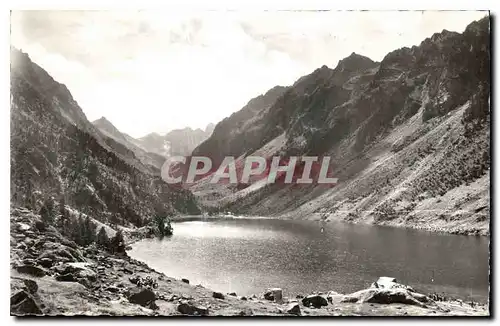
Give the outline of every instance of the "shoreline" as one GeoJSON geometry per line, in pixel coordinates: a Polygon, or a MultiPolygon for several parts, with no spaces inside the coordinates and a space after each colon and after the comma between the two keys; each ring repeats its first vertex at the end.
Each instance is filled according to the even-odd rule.
{"type": "Polygon", "coordinates": [[[452,227],[450,230],[443,226],[439,226],[431,224],[409,224],[390,222],[374,223],[370,223],[363,221],[337,220],[323,220],[320,216],[316,219],[298,219],[278,217],[247,216],[243,215],[179,215],[171,218],[172,222],[206,221],[215,220],[251,219],[253,220],[264,219],[278,220],[303,221],[333,223],[337,223],[360,224],[364,225],[386,227],[402,229],[410,229],[434,233],[441,234],[467,236],[471,236],[490,237],[490,233],[489,229],[466,228],[452,227]]]}
{"type": "MultiPolygon", "coordinates": [[[[304,293],[303,297],[288,298],[285,289],[275,289],[250,296],[220,293],[200,285],[190,284],[189,280],[172,278],[127,255],[114,255],[91,246],[81,247],[68,240],[52,227],[43,231],[37,230],[36,224],[41,217],[25,209],[13,209],[11,213],[11,315],[38,314],[48,315],[131,316],[171,316],[194,315],[223,316],[386,316],[489,316],[488,304],[466,302],[459,300],[442,300],[439,296],[419,294],[398,288],[384,291],[371,287],[351,294],[340,294],[329,288],[320,293],[304,293]]],[[[137,232],[129,244],[144,239],[137,236],[146,232],[137,232]]]]}

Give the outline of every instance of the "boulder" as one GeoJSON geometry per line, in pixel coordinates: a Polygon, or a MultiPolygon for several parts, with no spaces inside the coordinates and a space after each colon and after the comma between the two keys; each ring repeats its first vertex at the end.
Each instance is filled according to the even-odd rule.
{"type": "Polygon", "coordinates": [[[313,295],[309,295],[302,299],[302,304],[307,307],[308,307],[312,306],[316,308],[320,308],[328,305],[328,303],[327,299],[323,296],[316,294],[311,294],[313,295]]]}
{"type": "Polygon", "coordinates": [[[218,299],[224,300],[225,298],[225,297],[222,293],[218,292],[213,292],[212,297],[218,299]]]}
{"type": "Polygon", "coordinates": [[[333,303],[336,299],[338,300],[343,298],[343,295],[334,291],[329,291],[327,294],[327,301],[331,303],[333,303]]]}
{"type": "Polygon", "coordinates": [[[40,266],[47,268],[53,267],[54,261],[52,258],[48,257],[43,257],[45,258],[38,259],[37,262],[40,266]]]}
{"type": "Polygon", "coordinates": [[[181,281],[187,284],[189,284],[190,283],[188,279],[182,278],[181,281]]]}
{"type": "Polygon", "coordinates": [[[85,269],[78,271],[76,275],[77,277],[78,278],[83,278],[88,280],[92,282],[94,282],[97,280],[97,276],[96,273],[89,269],[85,269]]]}
{"type": "Polygon", "coordinates": [[[402,304],[416,305],[422,307],[426,307],[425,303],[432,303],[432,300],[425,295],[410,291],[406,289],[400,288],[388,289],[370,288],[368,289],[362,290],[348,295],[343,298],[341,302],[353,302],[366,303],[389,304],[397,303],[402,304]]]}
{"type": "Polygon", "coordinates": [[[228,293],[229,296],[235,296],[236,298],[237,294],[234,292],[228,293]]]}
{"type": "Polygon", "coordinates": [[[46,275],[47,273],[44,269],[36,266],[26,265],[16,266],[16,270],[20,273],[28,274],[37,277],[42,277],[46,275]]]}
{"type": "Polygon", "coordinates": [[[70,273],[66,273],[64,274],[58,275],[54,278],[58,281],[63,282],[77,282],[78,280],[75,276],[74,274],[70,273]]]}
{"type": "Polygon", "coordinates": [[[154,292],[151,290],[147,288],[130,288],[127,297],[129,301],[129,302],[141,305],[142,306],[146,307],[156,300],[156,296],[154,292]]]}
{"type": "Polygon", "coordinates": [[[105,290],[109,292],[116,293],[120,292],[120,289],[116,286],[112,285],[105,288],[105,290]]]}
{"type": "Polygon", "coordinates": [[[185,301],[182,301],[177,307],[177,311],[185,315],[199,315],[204,316],[209,315],[209,309],[203,306],[197,306],[189,302],[185,301]]]}
{"type": "Polygon", "coordinates": [[[30,226],[29,225],[24,223],[18,222],[17,225],[17,230],[21,232],[24,232],[30,230],[30,226]]]}
{"type": "Polygon", "coordinates": [[[38,290],[38,286],[36,282],[36,281],[20,277],[11,277],[11,293],[15,292],[19,290],[23,290],[31,294],[35,294],[38,290]]]}
{"type": "Polygon", "coordinates": [[[405,289],[412,292],[416,291],[411,287],[397,282],[396,278],[390,277],[379,277],[379,278],[376,282],[372,283],[371,287],[369,288],[386,289],[405,289]]]}
{"type": "Polygon", "coordinates": [[[286,313],[295,315],[300,316],[301,314],[301,312],[300,307],[298,303],[291,303],[287,306],[286,311],[286,313]]]}
{"type": "Polygon", "coordinates": [[[238,313],[238,316],[252,316],[254,314],[252,309],[250,308],[246,308],[242,310],[238,313]]]}
{"type": "Polygon", "coordinates": [[[11,314],[20,316],[27,315],[42,315],[42,311],[32,296],[25,291],[21,290],[11,296],[10,300],[11,314]]]}
{"type": "Polygon", "coordinates": [[[264,293],[264,299],[272,301],[278,302],[282,301],[282,289],[280,288],[268,288],[264,293]]]}

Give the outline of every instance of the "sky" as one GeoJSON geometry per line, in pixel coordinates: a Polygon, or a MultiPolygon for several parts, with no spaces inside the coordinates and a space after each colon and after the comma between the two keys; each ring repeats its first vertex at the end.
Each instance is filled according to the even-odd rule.
{"type": "Polygon", "coordinates": [[[165,133],[173,129],[188,127],[204,129],[208,123],[216,123],[241,108],[251,99],[278,85],[286,86],[323,65],[334,68],[340,60],[354,52],[380,62],[388,52],[406,46],[417,45],[427,37],[443,30],[462,32],[469,23],[485,16],[487,12],[471,11],[348,11],[303,11],[233,12],[211,11],[13,11],[11,15],[11,44],[24,52],[58,81],[66,85],[90,121],[104,116],[120,130],[134,137],[140,137],[152,132],[165,133]]]}

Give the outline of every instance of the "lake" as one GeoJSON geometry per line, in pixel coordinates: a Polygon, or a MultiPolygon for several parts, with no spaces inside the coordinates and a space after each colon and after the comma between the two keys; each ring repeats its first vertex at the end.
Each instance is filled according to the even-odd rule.
{"type": "Polygon", "coordinates": [[[239,295],[259,294],[269,287],[281,287],[285,295],[290,297],[315,291],[349,293],[368,287],[380,276],[391,276],[423,293],[442,292],[451,297],[487,302],[489,285],[489,238],[432,233],[418,230],[336,222],[300,221],[263,219],[239,219],[179,222],[173,223],[174,235],[163,239],[146,239],[134,244],[129,255],[172,277],[189,279],[191,284],[200,284],[211,289],[227,293],[235,292],[239,295]]]}

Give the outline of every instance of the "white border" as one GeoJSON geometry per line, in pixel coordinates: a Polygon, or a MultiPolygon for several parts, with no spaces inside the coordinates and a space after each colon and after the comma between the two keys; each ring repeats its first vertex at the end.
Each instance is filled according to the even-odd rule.
{"type": "MultiPolygon", "coordinates": [[[[317,9],[348,10],[395,10],[484,10],[489,9],[494,16],[497,12],[498,1],[480,0],[471,1],[467,0],[439,1],[431,0],[409,1],[403,4],[402,1],[371,1],[351,0],[342,2],[322,0],[251,0],[247,1],[229,0],[214,0],[210,1],[196,0],[176,0],[170,1],[162,0],[130,0],[126,2],[118,0],[81,0],[77,1],[63,0],[51,0],[42,2],[34,0],[25,0],[11,1],[7,0],[0,4],[6,8],[0,12],[0,18],[2,29],[0,35],[0,42],[5,45],[0,51],[2,66],[0,75],[4,84],[0,92],[0,103],[4,104],[1,109],[0,146],[2,154],[0,173],[1,191],[0,200],[3,214],[2,219],[4,236],[2,236],[3,243],[1,248],[3,266],[2,271],[2,287],[1,318],[9,324],[17,321],[10,316],[9,301],[10,286],[7,281],[9,277],[9,234],[9,191],[10,187],[9,170],[9,150],[10,146],[9,119],[10,98],[9,91],[9,9],[136,9],[157,8],[175,10],[286,10],[313,10],[317,9]]],[[[136,324],[143,324],[145,320],[128,319],[104,320],[95,320],[83,319],[67,320],[42,319],[40,320],[25,320],[24,323],[48,324],[55,322],[69,322],[84,324],[94,324],[102,321],[115,324],[125,322],[136,324]]],[[[312,320],[296,319],[301,323],[307,322],[324,323],[342,323],[347,321],[351,323],[386,322],[368,319],[358,320],[336,320],[328,319],[312,320]]],[[[250,322],[262,324],[279,322],[279,318],[271,320],[255,320],[250,322]]],[[[466,322],[468,320],[440,320],[439,322],[451,324],[466,322]]],[[[497,131],[494,141],[496,154],[498,153],[500,141],[497,131]]],[[[148,322],[176,323],[180,320],[148,320],[148,322]]],[[[500,203],[498,189],[494,195],[494,202],[500,203]]],[[[217,324],[223,320],[210,320],[204,322],[217,324]]],[[[492,93],[498,94],[498,84],[494,82],[495,88],[492,93]]],[[[419,324],[426,321],[435,322],[433,319],[417,320],[419,324]]],[[[499,222],[497,221],[493,234],[497,234],[499,222]]],[[[498,314],[498,300],[495,300],[495,310],[498,314]]],[[[498,173],[495,173],[494,181],[497,185],[498,173]]],[[[494,37],[496,45],[498,38],[495,32],[494,37]]],[[[498,167],[496,163],[494,167],[498,172],[498,167]]],[[[398,324],[402,320],[393,320],[398,324]]],[[[232,320],[233,323],[241,320],[232,320]]],[[[493,60],[497,58],[496,52],[493,60]]],[[[190,320],[181,322],[194,322],[190,320]]],[[[496,221],[496,216],[491,218],[496,221]]],[[[495,284],[499,282],[497,277],[495,284]]],[[[496,68],[494,73],[496,77],[496,68]]]]}

